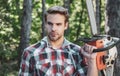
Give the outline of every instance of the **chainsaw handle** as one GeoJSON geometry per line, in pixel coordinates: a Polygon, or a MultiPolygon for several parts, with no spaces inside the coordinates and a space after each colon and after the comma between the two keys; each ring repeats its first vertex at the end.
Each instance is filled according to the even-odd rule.
{"type": "Polygon", "coordinates": [[[114,42],[106,47],[102,48],[96,49],[93,50],[93,53],[98,52],[100,52],[108,50],[115,46],[119,43],[120,43],[120,39],[118,38],[113,37],[113,40],[114,42]]]}

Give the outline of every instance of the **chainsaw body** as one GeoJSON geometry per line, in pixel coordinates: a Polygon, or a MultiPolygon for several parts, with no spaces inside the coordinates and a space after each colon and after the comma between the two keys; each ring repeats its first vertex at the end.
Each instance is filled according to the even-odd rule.
{"type": "Polygon", "coordinates": [[[97,53],[96,62],[98,70],[105,70],[107,68],[112,66],[113,67],[115,60],[117,57],[117,50],[116,46],[119,42],[120,44],[120,39],[115,37],[111,37],[110,35],[96,35],[98,36],[94,36],[91,38],[83,38],[79,39],[79,40],[84,42],[90,45],[97,47],[97,49],[95,49],[94,48],[93,53],[96,52],[97,53]]]}
{"type": "Polygon", "coordinates": [[[96,61],[98,62],[96,62],[98,70],[101,70],[106,69],[106,68],[111,66],[114,65],[115,60],[117,57],[117,50],[115,45],[112,45],[116,43],[113,39],[112,37],[105,35],[107,36],[102,36],[104,37],[100,38],[87,42],[89,44],[97,47],[97,49],[101,49],[101,52],[99,51],[98,53],[97,50],[92,52],[97,52],[97,54],[96,61]],[[103,50],[100,48],[105,48],[107,49],[103,49],[103,50]],[[107,47],[110,47],[111,44],[111,48],[109,48],[107,47]]]}

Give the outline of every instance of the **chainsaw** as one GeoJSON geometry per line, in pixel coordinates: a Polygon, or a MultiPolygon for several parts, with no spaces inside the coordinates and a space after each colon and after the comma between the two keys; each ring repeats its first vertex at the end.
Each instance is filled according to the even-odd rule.
{"type": "Polygon", "coordinates": [[[99,71],[99,74],[97,75],[102,76],[115,76],[113,75],[114,69],[114,67],[115,61],[117,57],[118,52],[117,51],[116,45],[119,43],[120,43],[120,38],[114,37],[111,36],[106,34],[104,35],[99,35],[97,29],[96,19],[95,18],[93,5],[92,0],[86,0],[86,2],[89,18],[91,27],[91,31],[93,35],[92,37],[88,38],[83,38],[77,39],[86,43],[97,47],[97,49],[94,49],[93,52],[94,54],[96,51],[97,55],[96,60],[97,67],[99,71]]]}

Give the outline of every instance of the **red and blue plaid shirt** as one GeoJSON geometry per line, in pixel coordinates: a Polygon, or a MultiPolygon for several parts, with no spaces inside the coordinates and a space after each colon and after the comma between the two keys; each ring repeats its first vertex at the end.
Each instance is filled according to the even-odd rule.
{"type": "Polygon", "coordinates": [[[19,72],[19,76],[85,76],[84,68],[83,65],[82,56],[80,52],[80,46],[78,46],[72,43],[65,39],[64,38],[64,42],[61,48],[57,49],[52,48],[49,44],[46,36],[45,38],[44,38],[39,42],[25,49],[23,55],[22,54],[22,59],[19,72]]]}

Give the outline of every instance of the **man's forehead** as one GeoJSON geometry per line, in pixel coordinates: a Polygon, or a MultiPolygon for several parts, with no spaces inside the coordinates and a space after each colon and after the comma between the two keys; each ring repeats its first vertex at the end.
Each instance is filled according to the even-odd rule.
{"type": "Polygon", "coordinates": [[[47,22],[49,20],[50,21],[54,20],[55,21],[64,21],[65,19],[66,18],[62,15],[58,14],[49,14],[47,17],[47,22]]]}

